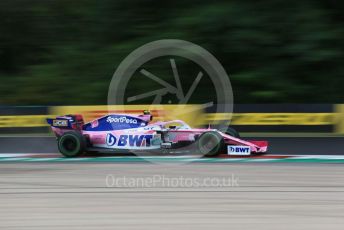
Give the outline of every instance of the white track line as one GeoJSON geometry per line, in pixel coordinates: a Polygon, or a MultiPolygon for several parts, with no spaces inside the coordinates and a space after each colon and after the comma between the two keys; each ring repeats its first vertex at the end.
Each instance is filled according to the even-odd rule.
{"type": "Polygon", "coordinates": [[[28,156],[32,156],[34,154],[20,153],[3,153],[5,154],[0,154],[0,158],[16,157],[28,156]]]}

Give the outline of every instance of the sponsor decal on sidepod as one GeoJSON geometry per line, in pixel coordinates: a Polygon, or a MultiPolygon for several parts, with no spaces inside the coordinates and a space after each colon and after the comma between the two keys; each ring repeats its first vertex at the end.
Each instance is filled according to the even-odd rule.
{"type": "Polygon", "coordinates": [[[106,143],[108,146],[112,146],[116,145],[120,147],[128,146],[129,147],[137,147],[144,146],[148,147],[151,145],[151,141],[153,137],[154,136],[150,134],[140,135],[120,135],[119,138],[115,138],[117,137],[110,133],[108,133],[106,139],[106,143]]]}

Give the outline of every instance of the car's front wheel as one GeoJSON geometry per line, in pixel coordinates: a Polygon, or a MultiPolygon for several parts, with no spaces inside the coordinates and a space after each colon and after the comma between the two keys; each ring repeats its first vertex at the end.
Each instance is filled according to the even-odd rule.
{"type": "Polygon", "coordinates": [[[219,133],[214,131],[209,131],[211,132],[206,132],[201,135],[197,141],[197,143],[198,151],[204,156],[208,157],[212,157],[216,156],[220,153],[223,148],[224,142],[223,138],[219,133]]]}
{"type": "Polygon", "coordinates": [[[86,141],[84,137],[81,133],[73,131],[69,132],[65,132],[62,136],[58,138],[58,148],[61,154],[62,154],[66,157],[76,157],[83,153],[85,151],[86,145],[86,141]]]}

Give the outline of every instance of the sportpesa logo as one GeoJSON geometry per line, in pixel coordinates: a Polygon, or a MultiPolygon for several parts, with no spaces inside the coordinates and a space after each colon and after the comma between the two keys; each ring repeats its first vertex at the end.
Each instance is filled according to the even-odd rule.
{"type": "Polygon", "coordinates": [[[106,139],[106,143],[108,146],[112,146],[116,145],[120,147],[128,146],[129,147],[137,147],[144,146],[148,147],[151,146],[151,141],[153,137],[153,135],[120,135],[117,142],[117,138],[113,135],[114,134],[108,133],[106,139]]]}
{"type": "Polygon", "coordinates": [[[110,123],[121,123],[136,124],[138,123],[137,119],[133,119],[125,117],[126,116],[120,117],[113,117],[109,116],[108,118],[107,116],[107,122],[110,123]]]}

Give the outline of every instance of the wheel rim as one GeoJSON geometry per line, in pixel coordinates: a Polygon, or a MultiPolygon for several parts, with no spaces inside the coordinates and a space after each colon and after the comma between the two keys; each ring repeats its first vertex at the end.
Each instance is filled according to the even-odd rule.
{"type": "Polygon", "coordinates": [[[200,148],[199,148],[202,154],[209,154],[215,153],[218,151],[220,142],[221,141],[216,135],[212,134],[208,134],[202,138],[201,139],[199,145],[200,148]]]}
{"type": "Polygon", "coordinates": [[[62,153],[67,156],[72,156],[78,153],[80,149],[80,142],[72,135],[66,135],[62,137],[59,144],[61,152],[62,153]]]}
{"type": "Polygon", "coordinates": [[[64,149],[68,151],[68,152],[73,151],[76,149],[77,145],[76,141],[73,139],[69,139],[71,138],[67,139],[62,143],[64,149]]]}

